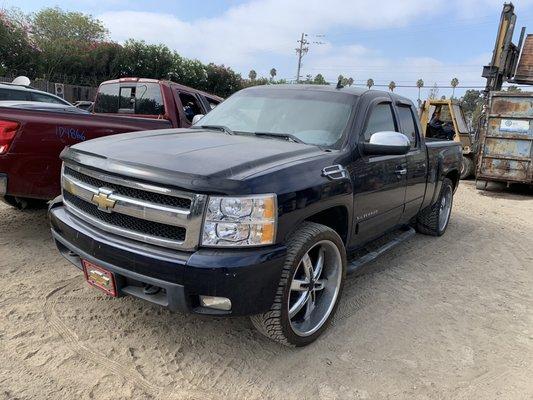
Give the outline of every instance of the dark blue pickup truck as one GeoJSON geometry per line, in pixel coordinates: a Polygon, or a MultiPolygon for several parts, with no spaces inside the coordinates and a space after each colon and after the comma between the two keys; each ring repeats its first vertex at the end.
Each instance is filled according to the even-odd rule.
{"type": "Polygon", "coordinates": [[[50,205],[51,232],[61,253],[83,272],[88,282],[113,296],[132,295],[177,311],[220,316],[250,315],[254,325],[265,335],[286,345],[303,346],[315,340],[327,326],[337,307],[346,275],[416,230],[437,237],[444,233],[449,222],[454,192],[457,188],[462,155],[460,146],[453,142],[424,140],[412,101],[389,92],[331,86],[275,85],[245,89],[227,99],[190,129],[172,129],[111,136],[79,144],[63,150],[62,195],[50,205]],[[391,241],[365,254],[360,251],[390,235],[391,241]]]}

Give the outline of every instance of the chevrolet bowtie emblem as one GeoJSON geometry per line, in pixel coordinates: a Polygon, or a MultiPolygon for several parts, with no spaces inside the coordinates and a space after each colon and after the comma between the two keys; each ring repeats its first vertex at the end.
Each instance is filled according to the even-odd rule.
{"type": "Polygon", "coordinates": [[[116,200],[110,199],[109,197],[113,192],[112,190],[104,188],[99,188],[98,193],[93,195],[92,202],[97,205],[99,210],[110,213],[114,206],[115,206],[116,200]]]}

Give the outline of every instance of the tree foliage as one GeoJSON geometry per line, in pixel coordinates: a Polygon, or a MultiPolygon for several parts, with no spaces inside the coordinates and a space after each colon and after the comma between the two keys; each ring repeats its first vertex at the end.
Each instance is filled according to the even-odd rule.
{"type": "Polygon", "coordinates": [[[253,85],[285,83],[284,80],[273,80],[277,74],[275,67],[270,70],[270,79],[257,76],[254,70],[250,70],[249,79],[245,79],[229,67],[212,63],[205,64],[197,60],[185,58],[163,44],[149,44],[142,41],[130,39],[121,45],[109,40],[109,34],[102,22],[87,14],[64,11],[57,7],[44,9],[36,13],[27,15],[15,10],[0,13],[0,74],[10,76],[25,75],[33,79],[40,78],[55,82],[80,85],[96,86],[103,81],[126,76],[142,77],[158,79],[170,79],[183,84],[225,97],[242,88],[253,85]]]}

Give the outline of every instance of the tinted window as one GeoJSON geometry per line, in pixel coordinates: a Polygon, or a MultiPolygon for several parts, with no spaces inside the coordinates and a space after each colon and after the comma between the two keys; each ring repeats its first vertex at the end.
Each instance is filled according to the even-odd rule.
{"type": "Polygon", "coordinates": [[[135,114],[152,115],[163,115],[165,112],[163,100],[159,83],[139,83],[136,88],[135,97],[135,114]]]}
{"type": "Polygon", "coordinates": [[[119,84],[105,84],[100,86],[93,110],[97,113],[118,113],[119,105],[119,84]]]}
{"type": "Polygon", "coordinates": [[[29,92],[24,91],[20,90],[4,89],[0,89],[0,100],[16,100],[27,101],[31,100],[30,97],[29,92]]]}
{"type": "Polygon", "coordinates": [[[221,102],[212,98],[206,97],[206,99],[210,107],[210,110],[214,109],[214,108],[221,102]]]}
{"type": "Polygon", "coordinates": [[[194,96],[190,94],[181,92],[183,93],[179,93],[179,97],[182,104],[183,110],[186,117],[189,122],[192,122],[193,117],[198,114],[203,114],[203,111],[199,103],[198,99],[194,96]]]}
{"type": "Polygon", "coordinates": [[[369,141],[371,135],[377,132],[386,131],[396,131],[396,130],[391,104],[387,103],[381,103],[374,107],[368,121],[367,126],[364,133],[365,141],[369,141]]]}
{"type": "Polygon", "coordinates": [[[47,95],[45,94],[32,92],[31,95],[33,101],[49,103],[66,105],[65,104],[65,103],[58,99],[52,96],[47,95]]]}
{"type": "Polygon", "coordinates": [[[401,132],[406,135],[409,139],[411,143],[411,147],[413,148],[417,146],[417,130],[416,125],[411,107],[405,106],[399,106],[398,109],[399,117],[402,130],[401,132]]]}
{"type": "Polygon", "coordinates": [[[101,85],[98,94],[94,107],[95,113],[117,113],[121,112],[145,115],[162,115],[165,111],[160,87],[158,83],[139,83],[134,86],[129,85],[121,87],[119,83],[112,83],[110,84],[101,85]]]}
{"type": "Polygon", "coordinates": [[[130,87],[121,87],[120,89],[119,102],[119,106],[120,112],[127,112],[134,113],[135,100],[134,93],[134,88],[130,87]]]}

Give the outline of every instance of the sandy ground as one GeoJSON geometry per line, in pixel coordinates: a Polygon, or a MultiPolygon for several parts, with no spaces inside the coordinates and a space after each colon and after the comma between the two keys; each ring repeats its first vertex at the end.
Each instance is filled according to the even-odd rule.
{"type": "Polygon", "coordinates": [[[0,205],[0,399],[386,399],[533,399],[533,196],[508,193],[482,193],[475,190],[471,181],[462,184],[456,196],[451,223],[445,236],[437,238],[418,235],[375,262],[365,275],[349,278],[333,326],[314,344],[304,349],[291,349],[279,346],[256,333],[246,318],[212,319],[175,314],[132,298],[111,299],[86,284],[79,272],[60,257],[51,240],[44,211],[20,212],[0,205]]]}

